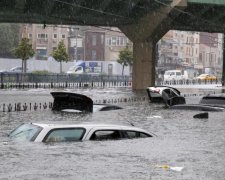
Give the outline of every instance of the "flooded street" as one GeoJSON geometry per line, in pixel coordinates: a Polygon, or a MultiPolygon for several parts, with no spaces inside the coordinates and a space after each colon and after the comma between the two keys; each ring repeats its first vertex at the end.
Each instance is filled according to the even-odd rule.
{"type": "MultiPolygon", "coordinates": [[[[34,180],[39,179],[73,179],[95,180],[99,179],[116,180],[120,179],[133,180],[141,179],[156,180],[204,180],[219,180],[224,179],[225,175],[224,167],[225,151],[225,112],[209,112],[209,119],[194,119],[193,116],[199,111],[182,111],[165,109],[161,104],[149,104],[148,101],[137,101],[118,104],[125,109],[113,111],[98,112],[91,114],[78,114],[53,112],[49,109],[45,110],[14,112],[0,112],[0,179],[30,179],[34,180]],[[150,138],[127,140],[94,142],[92,141],[67,143],[43,144],[45,143],[19,142],[10,141],[7,136],[10,131],[23,122],[62,123],[100,122],[129,125],[130,121],[136,126],[156,134],[156,137],[150,138]],[[179,172],[164,168],[159,168],[158,165],[167,165],[185,168],[179,172]]],[[[1,105],[4,103],[28,102],[49,102],[53,100],[48,90],[37,90],[21,91],[17,90],[5,91],[0,91],[1,105]]],[[[107,98],[111,99],[118,98],[139,97],[148,94],[145,92],[136,94],[132,93],[130,89],[105,89],[91,90],[88,89],[75,91],[89,96],[97,100],[107,98]]],[[[198,103],[201,97],[187,97],[187,103],[198,103]]]]}

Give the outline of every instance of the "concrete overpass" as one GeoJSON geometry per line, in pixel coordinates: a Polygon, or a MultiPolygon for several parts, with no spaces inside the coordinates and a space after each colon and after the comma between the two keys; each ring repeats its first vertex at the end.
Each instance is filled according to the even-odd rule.
{"type": "Polygon", "coordinates": [[[27,23],[56,24],[84,25],[101,26],[114,26],[120,28],[123,33],[133,42],[134,48],[133,86],[133,90],[138,90],[145,89],[147,86],[154,85],[155,79],[155,44],[165,33],[172,29],[176,30],[199,31],[223,33],[225,32],[225,0],[128,0],[130,1],[122,0],[0,0],[0,22],[27,23]]]}

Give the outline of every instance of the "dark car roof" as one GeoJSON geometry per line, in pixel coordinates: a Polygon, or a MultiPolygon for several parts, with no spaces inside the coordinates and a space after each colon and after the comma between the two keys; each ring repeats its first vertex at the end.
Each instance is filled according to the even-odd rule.
{"type": "Polygon", "coordinates": [[[74,109],[87,112],[93,112],[93,103],[92,99],[84,95],[75,93],[67,92],[51,92],[52,97],[53,95],[54,100],[52,110],[57,110],[59,111],[63,109],[74,109]]]}
{"type": "Polygon", "coordinates": [[[122,109],[122,108],[116,105],[110,104],[94,104],[92,99],[84,95],[75,93],[67,92],[51,92],[52,97],[53,95],[54,100],[52,110],[70,112],[76,112],[73,110],[77,110],[77,112],[87,112],[106,111],[111,110],[122,109]]]}

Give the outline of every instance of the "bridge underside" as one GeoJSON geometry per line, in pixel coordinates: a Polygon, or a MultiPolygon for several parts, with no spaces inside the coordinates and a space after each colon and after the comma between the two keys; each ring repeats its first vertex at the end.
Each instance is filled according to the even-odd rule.
{"type": "Polygon", "coordinates": [[[154,85],[155,79],[155,55],[154,47],[156,42],[170,29],[192,31],[218,32],[223,33],[225,32],[225,0],[128,0],[130,1],[122,0],[0,0],[0,22],[25,23],[56,24],[84,25],[99,26],[114,26],[120,28],[134,44],[134,56],[133,79],[133,90],[139,90],[144,89],[148,86],[154,85]]]}

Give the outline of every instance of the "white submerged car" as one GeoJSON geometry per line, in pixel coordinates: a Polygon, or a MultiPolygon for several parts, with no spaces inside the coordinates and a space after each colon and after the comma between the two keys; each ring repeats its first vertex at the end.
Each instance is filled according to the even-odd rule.
{"type": "Polygon", "coordinates": [[[104,140],[118,140],[122,139],[143,138],[152,137],[155,135],[136,127],[132,126],[115,125],[109,124],[70,124],[66,125],[62,124],[48,124],[28,123],[24,123],[18,127],[9,134],[9,137],[13,139],[23,141],[44,142],[48,143],[49,142],[65,142],[76,141],[95,140],[99,141],[104,140]]]}

